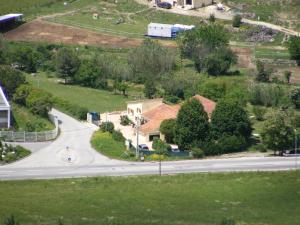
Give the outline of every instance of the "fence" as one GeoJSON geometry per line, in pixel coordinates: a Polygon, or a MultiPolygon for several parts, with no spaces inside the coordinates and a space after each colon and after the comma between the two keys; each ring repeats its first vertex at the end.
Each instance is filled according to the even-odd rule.
{"type": "Polygon", "coordinates": [[[55,127],[55,129],[54,130],[39,132],[28,132],[24,131],[20,132],[8,131],[0,131],[0,138],[5,141],[8,142],[40,142],[53,140],[57,137],[58,133],[58,119],[55,117],[51,115],[50,116],[50,120],[54,123],[55,127]]]}

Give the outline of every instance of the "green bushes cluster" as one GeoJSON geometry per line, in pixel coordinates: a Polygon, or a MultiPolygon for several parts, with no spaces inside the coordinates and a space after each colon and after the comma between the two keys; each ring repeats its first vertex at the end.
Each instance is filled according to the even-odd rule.
{"type": "Polygon", "coordinates": [[[112,134],[114,130],[114,124],[111,122],[103,122],[102,124],[101,122],[100,129],[102,132],[108,132],[112,134]]]}
{"type": "Polygon", "coordinates": [[[17,103],[26,107],[34,114],[44,117],[48,117],[48,113],[51,109],[53,105],[52,98],[51,94],[42,90],[43,89],[33,88],[32,86],[28,85],[21,85],[16,91],[13,97],[14,101],[17,103]]]}
{"type": "Polygon", "coordinates": [[[128,126],[126,125],[132,124],[132,122],[127,115],[121,115],[120,118],[120,124],[124,126],[128,126]]]}

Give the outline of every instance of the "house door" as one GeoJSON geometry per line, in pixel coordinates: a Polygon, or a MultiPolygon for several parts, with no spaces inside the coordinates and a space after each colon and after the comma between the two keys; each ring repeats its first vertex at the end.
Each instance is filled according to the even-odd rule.
{"type": "Polygon", "coordinates": [[[192,5],[192,0],[186,0],[186,5],[192,5]]]}

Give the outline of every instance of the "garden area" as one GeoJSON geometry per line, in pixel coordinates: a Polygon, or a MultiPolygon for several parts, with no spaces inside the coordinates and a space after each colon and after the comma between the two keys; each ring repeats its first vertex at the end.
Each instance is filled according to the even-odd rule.
{"type": "Polygon", "coordinates": [[[299,171],[288,171],[284,172],[268,172],[201,174],[178,175],[168,176],[105,177],[72,179],[15,181],[0,181],[0,205],[5,205],[0,212],[0,222],[13,215],[16,222],[23,224],[33,224],[46,225],[50,224],[107,225],[163,225],[185,224],[194,225],[213,225],[236,224],[252,225],[256,224],[289,225],[294,225],[298,223],[300,206],[299,189],[299,171]],[[225,218],[228,223],[223,224],[225,218]]]}
{"type": "Polygon", "coordinates": [[[31,154],[32,153],[28,150],[18,145],[17,146],[13,146],[9,144],[5,143],[0,140],[0,166],[9,163],[11,163],[18,160],[23,158],[31,154]]]}

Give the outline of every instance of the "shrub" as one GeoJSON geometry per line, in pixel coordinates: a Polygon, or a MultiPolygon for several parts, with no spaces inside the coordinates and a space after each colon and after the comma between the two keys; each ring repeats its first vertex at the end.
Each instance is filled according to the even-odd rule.
{"type": "Polygon", "coordinates": [[[158,152],[160,154],[167,154],[167,152],[171,150],[171,146],[165,142],[158,138],[154,138],[152,145],[152,148],[158,152]]]}
{"type": "Polygon", "coordinates": [[[165,139],[167,143],[173,143],[174,141],[176,125],[176,119],[167,119],[162,122],[160,126],[160,131],[164,136],[165,134],[165,139]]]}
{"type": "Polygon", "coordinates": [[[265,145],[261,143],[258,144],[251,147],[252,152],[253,151],[266,152],[267,152],[267,149],[265,145]]]}
{"type": "Polygon", "coordinates": [[[223,219],[220,223],[219,225],[235,225],[236,224],[234,220],[230,219],[223,219]]]}
{"type": "Polygon", "coordinates": [[[175,104],[179,102],[180,100],[180,98],[176,96],[170,95],[168,95],[164,97],[164,101],[167,102],[169,102],[175,104]]]}
{"type": "Polygon", "coordinates": [[[124,126],[126,126],[132,123],[132,122],[127,115],[121,115],[120,118],[120,124],[124,126]]]}
{"type": "Polygon", "coordinates": [[[204,151],[202,149],[198,148],[192,148],[192,153],[194,158],[203,158],[204,156],[204,151]]]}
{"type": "Polygon", "coordinates": [[[235,27],[240,27],[242,23],[242,17],[239,15],[235,15],[232,22],[232,26],[235,27]]]}
{"type": "Polygon", "coordinates": [[[51,94],[40,89],[32,89],[29,93],[26,99],[26,105],[34,115],[35,114],[45,117],[48,117],[48,113],[51,109],[53,104],[52,101],[51,94]]]}
{"type": "Polygon", "coordinates": [[[104,132],[106,132],[113,133],[114,129],[114,124],[111,122],[103,122],[100,126],[100,130],[104,132]]]}
{"type": "Polygon", "coordinates": [[[152,154],[147,157],[148,159],[156,161],[161,159],[162,161],[164,158],[164,156],[162,155],[156,154],[152,154]]]}
{"type": "Polygon", "coordinates": [[[267,110],[266,109],[266,108],[261,107],[257,106],[253,106],[252,110],[256,119],[256,120],[261,121],[265,120],[264,119],[264,115],[265,116],[267,110]]]}
{"type": "Polygon", "coordinates": [[[242,151],[243,149],[244,151],[247,146],[247,143],[244,137],[234,136],[224,135],[224,136],[220,138],[217,140],[213,140],[205,144],[204,145],[203,147],[205,155],[217,155],[229,153],[242,151]]]}
{"type": "Polygon", "coordinates": [[[112,133],[112,137],[115,141],[124,142],[125,140],[125,138],[122,133],[118,130],[119,131],[113,131],[112,133]]]}

